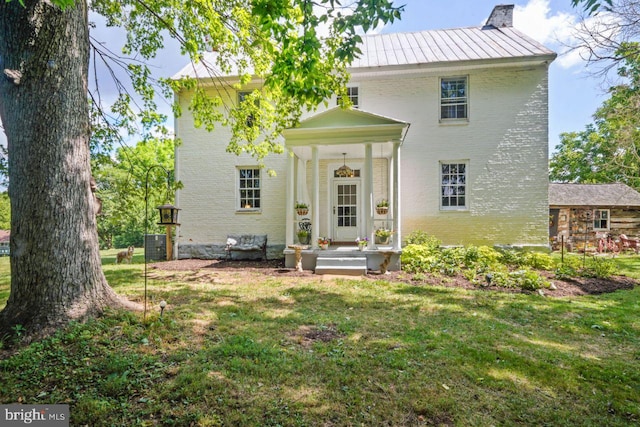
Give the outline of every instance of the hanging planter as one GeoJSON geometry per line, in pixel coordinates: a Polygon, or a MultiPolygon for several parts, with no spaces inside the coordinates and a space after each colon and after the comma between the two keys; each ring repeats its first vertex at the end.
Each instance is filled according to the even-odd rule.
{"type": "Polygon", "coordinates": [[[294,207],[298,215],[302,216],[306,216],[308,213],[309,212],[307,204],[302,202],[296,202],[295,206],[294,207]]]}
{"type": "Polygon", "coordinates": [[[386,215],[389,209],[389,205],[388,200],[384,199],[382,200],[376,204],[376,211],[378,215],[386,215]]]}

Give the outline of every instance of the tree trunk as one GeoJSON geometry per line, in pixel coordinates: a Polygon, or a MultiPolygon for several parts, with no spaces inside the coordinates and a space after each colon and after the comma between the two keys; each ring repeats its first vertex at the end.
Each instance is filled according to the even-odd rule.
{"type": "Polygon", "coordinates": [[[73,319],[81,319],[99,314],[106,306],[117,307],[124,303],[108,285],[102,271],[91,187],[89,140],[90,135],[87,92],[89,50],[87,2],[79,0],[63,11],[49,1],[24,1],[23,7],[18,0],[0,3],[0,113],[8,140],[9,192],[11,203],[11,292],[5,309],[0,314],[0,332],[9,330],[14,325],[20,325],[28,331],[50,331],[73,319]]]}

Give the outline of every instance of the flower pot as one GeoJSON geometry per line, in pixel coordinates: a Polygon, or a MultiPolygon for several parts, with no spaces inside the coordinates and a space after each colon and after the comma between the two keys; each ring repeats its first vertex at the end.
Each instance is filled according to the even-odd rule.
{"type": "Polygon", "coordinates": [[[299,243],[304,245],[308,245],[310,242],[311,237],[310,233],[306,233],[304,234],[300,233],[297,235],[299,243]]]}
{"type": "Polygon", "coordinates": [[[375,243],[378,244],[385,245],[389,244],[390,236],[375,236],[375,243]]]}
{"type": "Polygon", "coordinates": [[[300,216],[304,216],[308,214],[308,208],[297,208],[296,210],[298,215],[300,216]]]}
{"type": "Polygon", "coordinates": [[[360,250],[361,252],[365,250],[364,249],[367,247],[364,245],[358,245],[359,252],[360,250]]]}
{"type": "Polygon", "coordinates": [[[385,215],[389,212],[388,211],[389,208],[385,206],[386,207],[376,207],[376,211],[378,215],[385,215]]]}
{"type": "Polygon", "coordinates": [[[319,245],[322,250],[324,250],[328,249],[328,244],[321,244],[319,245]]]}

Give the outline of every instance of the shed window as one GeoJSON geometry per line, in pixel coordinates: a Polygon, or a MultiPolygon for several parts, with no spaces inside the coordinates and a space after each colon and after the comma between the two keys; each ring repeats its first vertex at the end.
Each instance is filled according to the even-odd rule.
{"type": "Polygon", "coordinates": [[[609,220],[610,216],[610,212],[607,208],[606,210],[594,210],[594,224],[593,226],[594,230],[610,230],[610,222],[609,220]]]}

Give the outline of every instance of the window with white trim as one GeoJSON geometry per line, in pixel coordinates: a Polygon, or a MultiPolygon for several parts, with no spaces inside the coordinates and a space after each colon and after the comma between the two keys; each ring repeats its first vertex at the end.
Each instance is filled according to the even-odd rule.
{"type": "Polygon", "coordinates": [[[463,210],[467,208],[466,186],[468,162],[440,162],[440,182],[441,190],[440,207],[444,210],[463,210]]]}
{"type": "Polygon", "coordinates": [[[609,230],[610,226],[610,220],[609,222],[610,212],[607,208],[603,210],[594,210],[593,221],[593,226],[594,230],[609,230]]]}
{"type": "Polygon", "coordinates": [[[440,120],[445,121],[468,119],[468,77],[456,77],[454,78],[440,78],[440,120]]]}
{"type": "MultiPolygon", "coordinates": [[[[347,96],[350,101],[351,101],[353,109],[354,108],[359,108],[359,88],[356,86],[351,86],[347,87],[347,96]]],[[[341,104],[340,103],[340,97],[337,97],[336,104],[337,105],[341,104]]]]}
{"type": "Polygon", "coordinates": [[[238,210],[253,209],[261,209],[261,189],[260,168],[256,167],[251,167],[247,168],[238,168],[238,210]]]}

